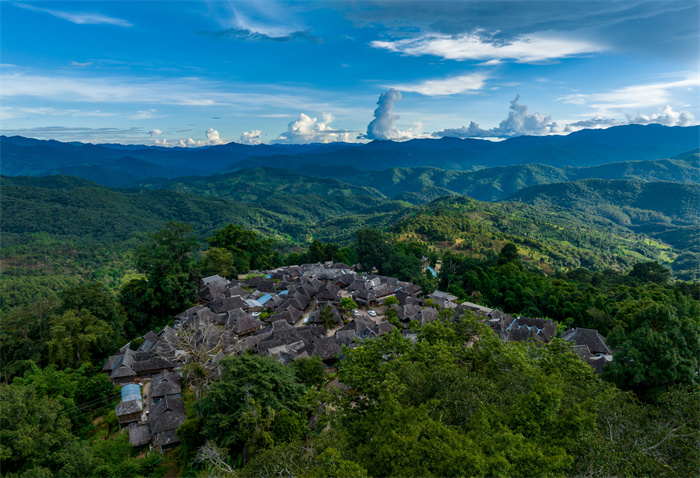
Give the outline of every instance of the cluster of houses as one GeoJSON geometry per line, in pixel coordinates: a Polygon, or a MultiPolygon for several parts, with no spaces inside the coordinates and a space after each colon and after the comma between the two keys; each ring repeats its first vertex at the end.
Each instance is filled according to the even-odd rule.
{"type": "MultiPolygon", "coordinates": [[[[130,439],[133,446],[152,445],[164,450],[179,443],[175,431],[186,418],[181,398],[181,381],[179,373],[190,359],[193,349],[210,353],[205,365],[215,379],[222,357],[251,353],[272,357],[285,363],[304,357],[318,357],[327,365],[333,365],[342,355],[342,345],[351,348],[360,346],[362,341],[382,336],[396,327],[384,318],[384,299],[396,297],[394,307],[403,335],[416,338],[410,329],[411,321],[427,323],[438,319],[438,309],[450,309],[455,320],[469,312],[483,318],[503,340],[535,340],[547,343],[556,335],[557,324],[549,320],[510,316],[499,311],[468,302],[459,302],[456,296],[439,291],[423,296],[421,288],[395,278],[358,272],[347,264],[328,262],[285,267],[232,280],[216,276],[204,278],[198,297],[200,303],[176,316],[174,325],[166,327],[157,334],[150,332],[142,337],[143,341],[135,351],[127,344],[108,360],[103,369],[115,383],[126,385],[122,390],[123,396],[116,409],[120,425],[129,427],[130,439]],[[344,298],[352,299],[363,310],[349,310],[340,304],[344,298]]],[[[583,359],[599,373],[604,363],[611,359],[611,352],[597,331],[578,328],[563,334],[583,359]]]]}
{"type": "Polygon", "coordinates": [[[121,400],[115,408],[120,427],[128,427],[130,443],[134,446],[155,445],[162,452],[178,444],[179,440],[175,433],[177,429],[186,419],[184,404],[181,399],[182,381],[180,374],[173,371],[174,365],[167,359],[151,355],[142,349],[144,344],[153,344],[159,338],[151,332],[154,342],[144,341],[136,352],[130,349],[130,343],[121,348],[117,353],[109,358],[103,369],[112,378],[113,382],[123,384],[121,400]],[[150,360],[157,361],[160,370],[156,373],[151,369],[147,372],[136,364],[150,360]],[[135,360],[141,353],[149,357],[142,360],[135,360]],[[138,369],[139,373],[132,373],[134,368],[138,369]]]}

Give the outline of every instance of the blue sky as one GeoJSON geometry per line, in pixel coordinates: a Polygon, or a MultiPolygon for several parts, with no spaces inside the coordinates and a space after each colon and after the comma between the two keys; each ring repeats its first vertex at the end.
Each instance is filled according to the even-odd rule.
{"type": "Polygon", "coordinates": [[[699,3],[694,1],[448,1],[346,1],[283,2],[265,1],[0,2],[2,101],[0,108],[2,133],[63,141],[108,142],[197,146],[227,142],[297,143],[450,136],[504,138],[522,134],[561,134],[587,127],[603,127],[628,123],[697,124],[699,112],[699,3]]]}

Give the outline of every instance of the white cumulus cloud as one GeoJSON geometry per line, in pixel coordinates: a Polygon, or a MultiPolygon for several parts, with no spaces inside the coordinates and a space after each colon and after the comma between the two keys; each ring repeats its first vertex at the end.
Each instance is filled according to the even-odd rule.
{"type": "Polygon", "coordinates": [[[158,129],[154,129],[150,131],[149,132],[150,136],[151,134],[151,138],[156,137],[154,136],[160,135],[163,133],[162,130],[158,129]]]}
{"type": "Polygon", "coordinates": [[[246,131],[242,133],[239,142],[241,144],[254,145],[262,143],[261,136],[261,130],[252,130],[250,131],[246,131]]]}
{"type": "Polygon", "coordinates": [[[337,130],[330,126],[334,119],[332,115],[328,113],[323,113],[320,121],[315,117],[311,117],[301,112],[298,119],[288,124],[287,131],[281,133],[273,143],[299,144],[311,143],[352,142],[351,131],[345,130],[337,130]]]}
{"type": "Polygon", "coordinates": [[[396,121],[400,118],[393,111],[395,102],[401,101],[401,92],[393,88],[381,94],[377,102],[377,107],[374,112],[374,118],[368,125],[365,137],[369,139],[382,140],[393,140],[400,141],[423,137],[422,130],[422,124],[419,122],[413,123],[412,127],[406,130],[400,130],[396,125],[396,121]]]}
{"type": "Polygon", "coordinates": [[[690,126],[698,123],[696,117],[688,111],[682,111],[676,112],[670,105],[666,105],[660,113],[656,114],[646,115],[638,113],[635,117],[627,114],[627,121],[631,124],[660,124],[668,126],[690,126]]]}
{"type": "Polygon", "coordinates": [[[209,128],[206,132],[205,134],[207,138],[207,144],[209,145],[213,145],[224,144],[224,141],[220,139],[220,135],[218,131],[214,130],[213,128],[209,128]]]}
{"type": "Polygon", "coordinates": [[[527,105],[519,103],[520,95],[517,95],[515,99],[511,101],[511,105],[507,118],[501,121],[498,126],[490,129],[483,129],[476,123],[472,121],[468,127],[447,129],[434,133],[433,136],[442,137],[446,136],[463,138],[482,137],[510,137],[524,135],[546,135],[556,131],[559,126],[552,122],[552,117],[548,114],[544,114],[537,112],[531,114],[527,105]]]}

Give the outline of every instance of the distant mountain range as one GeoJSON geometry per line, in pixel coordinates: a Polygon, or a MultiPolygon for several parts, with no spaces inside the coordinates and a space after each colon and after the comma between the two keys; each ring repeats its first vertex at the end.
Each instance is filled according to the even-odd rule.
{"type": "Polygon", "coordinates": [[[486,140],[449,138],[433,139],[418,139],[404,142],[376,141],[365,144],[340,143],[297,145],[246,145],[234,143],[200,148],[171,148],[106,144],[99,145],[38,140],[16,136],[0,136],[0,149],[2,153],[2,174],[11,176],[26,175],[39,176],[60,174],[77,175],[111,186],[125,186],[135,181],[156,177],[170,179],[185,176],[224,173],[248,168],[269,167],[305,172],[318,170],[320,175],[342,178],[352,171],[375,171],[396,168],[430,167],[445,170],[472,171],[493,167],[529,164],[541,164],[558,168],[598,166],[614,162],[665,159],[700,146],[700,127],[667,127],[659,125],[626,125],[600,130],[584,130],[564,136],[525,136],[494,143],[486,140]]]}

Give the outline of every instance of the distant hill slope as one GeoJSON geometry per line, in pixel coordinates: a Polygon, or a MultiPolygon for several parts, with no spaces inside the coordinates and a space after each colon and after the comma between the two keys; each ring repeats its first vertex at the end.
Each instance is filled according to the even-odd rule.
{"type": "Polygon", "coordinates": [[[668,182],[644,182],[637,180],[618,180],[586,179],[569,182],[532,186],[515,193],[507,199],[536,205],[555,206],[584,212],[608,218],[620,225],[634,225],[656,223],[682,225],[700,224],[700,185],[668,182]]]}
{"type": "Polygon", "coordinates": [[[139,182],[134,186],[175,190],[181,192],[246,201],[259,202],[281,196],[302,195],[311,194],[319,196],[366,196],[371,198],[384,199],[384,195],[373,188],[354,185],[332,178],[307,177],[294,174],[289,171],[265,167],[248,169],[226,174],[201,177],[183,177],[168,181],[139,182]]]}
{"type": "MultiPolygon", "coordinates": [[[[696,150],[681,154],[673,159],[616,162],[603,165],[583,168],[573,167],[558,168],[540,164],[527,164],[483,169],[471,172],[422,167],[418,168],[394,168],[382,171],[360,171],[341,169],[337,177],[351,184],[374,187],[386,196],[395,197],[405,193],[417,192],[426,188],[441,188],[456,194],[464,194],[479,200],[492,201],[501,200],[524,188],[539,184],[557,183],[588,178],[613,179],[636,179],[646,181],[668,181],[684,183],[700,183],[700,155],[696,150]]],[[[305,168],[307,174],[332,175],[332,168],[327,168],[321,171],[305,168]]]]}
{"type": "Polygon", "coordinates": [[[62,175],[77,176],[89,179],[106,186],[125,187],[144,178],[171,178],[199,173],[198,169],[184,168],[169,168],[127,156],[102,165],[94,165],[72,166],[58,168],[47,171],[46,175],[53,175],[58,174],[62,175]]]}
{"type": "Polygon", "coordinates": [[[700,183],[700,164],[697,152],[688,152],[676,159],[622,162],[585,168],[566,167],[562,168],[537,164],[530,164],[491,168],[470,172],[423,167],[419,168],[393,168],[381,171],[362,171],[352,168],[341,167],[336,171],[331,165],[319,170],[309,166],[292,171],[268,167],[247,169],[219,175],[176,178],[172,180],[154,179],[133,183],[138,187],[171,189],[195,194],[258,202],[276,197],[298,194],[313,194],[321,196],[367,196],[371,198],[391,197],[417,204],[429,202],[440,196],[462,194],[481,200],[492,201],[501,200],[526,187],[540,184],[557,183],[584,178],[635,179],[672,181],[688,183],[700,183]],[[338,173],[339,179],[330,178],[334,173],[338,173]]]}
{"type": "MultiPolygon", "coordinates": [[[[198,195],[163,189],[149,191],[106,188],[83,179],[63,176],[49,176],[40,178],[0,176],[0,203],[3,213],[0,220],[4,246],[25,240],[33,233],[46,233],[57,236],[74,236],[88,238],[101,242],[121,241],[135,233],[156,230],[172,219],[193,225],[197,233],[202,237],[231,222],[243,225],[284,241],[294,240],[304,242],[314,236],[323,236],[324,231],[317,225],[321,222],[347,215],[372,217],[390,212],[397,214],[406,205],[384,199],[379,193],[359,188],[353,189],[363,195],[343,194],[321,196],[314,193],[264,198],[256,203],[198,195]]],[[[343,237],[349,237],[353,232],[343,230],[343,237]]]]}
{"type": "MultiPolygon", "coordinates": [[[[413,205],[366,194],[366,188],[350,188],[347,193],[319,195],[323,190],[303,187],[300,194],[277,194],[274,184],[259,202],[245,202],[162,189],[153,190],[105,188],[83,179],[60,176],[38,177],[0,177],[2,215],[0,219],[4,250],[10,246],[30,243],[37,234],[46,234],[59,240],[75,238],[102,244],[117,244],[136,234],[157,230],[171,219],[193,225],[200,239],[231,222],[256,230],[289,246],[305,244],[312,239],[348,244],[357,229],[372,227],[392,230],[406,239],[419,238],[441,248],[453,249],[476,257],[486,257],[507,241],[517,242],[529,259],[546,265],[545,270],[551,272],[557,267],[569,268],[583,266],[594,268],[609,267],[626,268],[638,260],[672,260],[683,251],[656,245],[626,227],[608,219],[605,211],[589,213],[566,209],[542,200],[534,205],[513,202],[497,203],[480,202],[464,196],[440,198],[423,205],[413,205]]],[[[659,223],[659,229],[647,231],[653,238],[663,234],[673,237],[672,223],[659,223]]],[[[437,188],[427,188],[417,193],[429,196],[446,192],[437,188]]],[[[642,204],[643,193],[636,200],[627,194],[630,207],[642,204]]],[[[684,241],[692,237],[693,231],[683,231],[684,241]]],[[[343,186],[341,182],[329,182],[331,189],[343,186]]],[[[571,190],[589,192],[593,186],[571,190]]],[[[249,171],[253,177],[268,171],[249,171]]],[[[657,216],[672,212],[664,208],[657,216]]],[[[646,187],[643,182],[630,189],[646,187]]]]}

